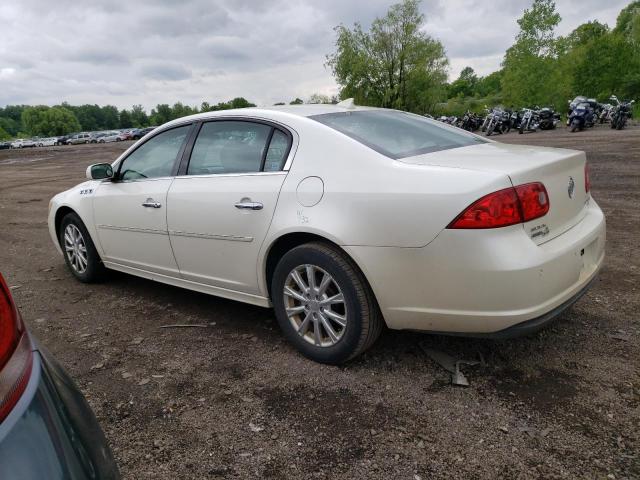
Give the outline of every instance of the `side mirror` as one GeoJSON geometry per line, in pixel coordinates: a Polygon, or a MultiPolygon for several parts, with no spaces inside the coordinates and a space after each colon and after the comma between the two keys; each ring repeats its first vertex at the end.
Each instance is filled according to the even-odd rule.
{"type": "Polygon", "coordinates": [[[113,169],[111,165],[107,163],[103,163],[99,164],[90,165],[87,169],[86,174],[87,179],[93,180],[97,180],[113,178],[113,169]]]}

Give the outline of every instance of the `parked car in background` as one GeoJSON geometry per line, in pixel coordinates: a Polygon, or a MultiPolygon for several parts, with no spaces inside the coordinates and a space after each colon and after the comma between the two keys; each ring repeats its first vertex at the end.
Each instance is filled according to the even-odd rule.
{"type": "Polygon", "coordinates": [[[157,127],[153,126],[152,127],[148,127],[141,129],[136,130],[132,135],[132,139],[137,140],[141,139],[143,137],[157,128],[157,127]]]}
{"type": "Polygon", "coordinates": [[[89,143],[98,143],[98,140],[107,134],[105,133],[107,132],[93,132],[88,135],[90,135],[90,139],[89,143]]]}
{"type": "Polygon", "coordinates": [[[128,129],[126,130],[121,131],[119,137],[120,141],[124,141],[133,140],[133,133],[139,129],[128,129]]]}
{"type": "Polygon", "coordinates": [[[0,142],[0,150],[5,149],[7,149],[11,148],[11,143],[9,142],[0,142]]]}
{"type": "Polygon", "coordinates": [[[535,331],[559,315],[588,289],[604,261],[605,217],[592,196],[584,151],[501,144],[433,120],[401,111],[358,107],[347,101],[338,104],[252,108],[205,113],[178,119],[156,129],[126,151],[112,164],[97,164],[87,168],[88,181],[59,194],[50,201],[49,234],[72,274],[81,282],[98,281],[107,268],[202,292],[265,307],[273,306],[283,334],[303,354],[322,363],[342,363],[367,350],[387,324],[388,328],[486,337],[507,338],[535,331]]]}
{"type": "Polygon", "coordinates": [[[55,137],[50,137],[48,138],[44,138],[38,139],[37,144],[38,148],[39,147],[53,146],[57,144],[57,138],[55,137]]]}
{"type": "Polygon", "coordinates": [[[35,141],[31,139],[15,139],[11,144],[11,148],[28,148],[35,147],[36,145],[35,141]]]}
{"type": "Polygon", "coordinates": [[[66,144],[71,145],[82,144],[86,144],[90,142],[91,141],[91,137],[89,133],[80,133],[74,135],[67,139],[66,144]]]}
{"type": "Polygon", "coordinates": [[[77,134],[75,133],[71,133],[66,135],[57,137],[57,145],[67,145],[67,141],[73,136],[77,134]]]}
{"type": "Polygon", "coordinates": [[[0,479],[5,480],[75,480],[96,479],[107,480],[119,478],[118,470],[104,435],[90,407],[73,381],[46,349],[39,345],[26,329],[14,302],[8,285],[0,274],[0,479]]]}
{"type": "Polygon", "coordinates": [[[97,143],[108,143],[120,141],[120,132],[108,132],[99,138],[97,143]]]}

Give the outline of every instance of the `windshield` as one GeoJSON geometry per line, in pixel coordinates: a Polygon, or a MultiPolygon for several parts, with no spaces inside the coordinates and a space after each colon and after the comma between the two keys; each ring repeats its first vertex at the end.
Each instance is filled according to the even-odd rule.
{"type": "Polygon", "coordinates": [[[436,122],[417,115],[391,110],[370,110],[333,113],[311,116],[311,118],[340,132],[384,155],[394,159],[398,159],[433,152],[472,145],[487,142],[482,139],[465,131],[443,126],[436,122]]]}

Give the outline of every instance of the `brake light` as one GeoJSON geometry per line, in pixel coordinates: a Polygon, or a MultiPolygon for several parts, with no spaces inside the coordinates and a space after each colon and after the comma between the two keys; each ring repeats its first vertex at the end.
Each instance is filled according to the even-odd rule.
{"type": "Polygon", "coordinates": [[[489,194],[475,202],[460,214],[447,228],[454,229],[482,229],[503,227],[526,222],[545,215],[549,210],[549,201],[546,189],[542,183],[537,182],[508,188],[489,194]]]}
{"type": "Polygon", "coordinates": [[[20,398],[26,387],[31,372],[33,356],[29,338],[25,331],[7,285],[0,274],[0,423],[4,420],[20,398]]]}
{"type": "Polygon", "coordinates": [[[585,192],[588,193],[590,192],[590,171],[589,164],[585,163],[584,171],[585,183],[585,192]]]}

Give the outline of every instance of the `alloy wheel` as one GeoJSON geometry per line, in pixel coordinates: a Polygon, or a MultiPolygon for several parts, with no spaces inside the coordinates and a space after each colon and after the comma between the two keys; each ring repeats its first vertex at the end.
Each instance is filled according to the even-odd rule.
{"type": "Polygon", "coordinates": [[[335,279],[326,271],[314,265],[306,264],[294,268],[288,275],[286,279],[283,292],[286,315],[296,331],[304,340],[318,347],[330,347],[336,345],[341,339],[345,332],[348,319],[346,303],[342,290],[335,279]]]}
{"type": "Polygon", "coordinates": [[[88,263],[87,250],[84,238],[77,226],[73,224],[69,224],[65,229],[64,234],[64,245],[66,254],[70,264],[77,273],[82,274],[87,270],[88,263]]]}

